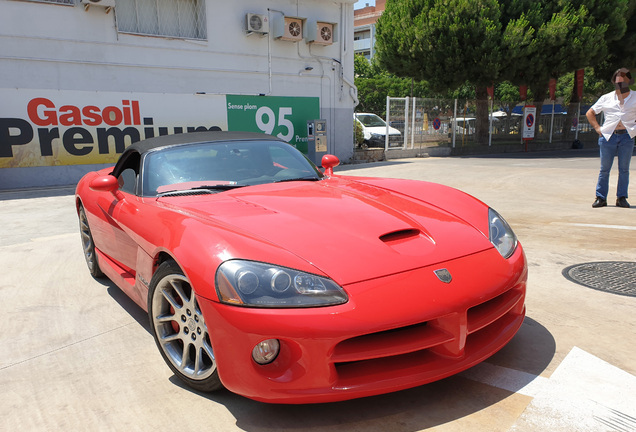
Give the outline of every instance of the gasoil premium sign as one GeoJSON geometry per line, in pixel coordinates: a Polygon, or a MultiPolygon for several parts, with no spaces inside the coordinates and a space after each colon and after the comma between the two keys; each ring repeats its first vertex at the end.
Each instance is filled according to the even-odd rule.
{"type": "Polygon", "coordinates": [[[210,130],[233,130],[262,132],[277,136],[306,152],[306,121],[319,117],[319,98],[213,95],[96,92],[19,89],[0,89],[0,168],[87,164],[114,163],[126,147],[136,141],[161,135],[210,130]]]}

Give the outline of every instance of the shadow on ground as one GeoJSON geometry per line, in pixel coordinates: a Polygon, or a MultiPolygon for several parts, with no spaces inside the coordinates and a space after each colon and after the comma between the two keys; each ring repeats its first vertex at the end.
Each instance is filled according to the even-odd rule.
{"type": "Polygon", "coordinates": [[[111,281],[105,277],[96,280],[105,287],[109,295],[142,327],[149,333],[151,334],[148,314],[131,299],[118,287],[111,281]]]}
{"type": "Polygon", "coordinates": [[[64,196],[73,195],[75,192],[75,185],[68,185],[70,186],[65,186],[50,188],[31,188],[8,190],[0,190],[0,201],[39,198],[64,196]]]}
{"type": "MultiPolygon", "coordinates": [[[[511,396],[513,392],[481,384],[458,375],[443,380],[411,389],[389,394],[348,401],[322,404],[292,405],[269,404],[253,401],[224,390],[210,394],[194,392],[200,396],[225,406],[236,419],[236,424],[240,429],[251,432],[276,431],[365,431],[390,431],[409,432],[422,430],[451,422],[478,412],[511,396]]],[[[488,360],[500,366],[525,372],[529,375],[538,375],[547,368],[556,351],[556,343],[549,331],[539,323],[527,317],[520,330],[508,345],[488,360]]],[[[170,382],[186,390],[192,391],[173,376],[170,382]]],[[[520,389],[529,382],[518,382],[520,389]]]]}

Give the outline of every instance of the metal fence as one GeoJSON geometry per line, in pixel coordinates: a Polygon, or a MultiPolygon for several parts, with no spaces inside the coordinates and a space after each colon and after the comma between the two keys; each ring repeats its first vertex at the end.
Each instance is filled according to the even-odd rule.
{"type": "Polygon", "coordinates": [[[387,131],[385,149],[412,149],[424,146],[446,146],[454,148],[469,147],[487,147],[507,145],[540,145],[544,147],[549,144],[555,147],[572,146],[577,141],[581,143],[595,143],[598,137],[587,121],[585,113],[589,107],[579,105],[575,112],[568,116],[567,108],[553,101],[545,101],[534,123],[534,137],[530,140],[523,140],[524,103],[511,104],[488,100],[488,139],[477,142],[476,100],[446,99],[398,98],[387,97],[386,112],[387,131]]]}

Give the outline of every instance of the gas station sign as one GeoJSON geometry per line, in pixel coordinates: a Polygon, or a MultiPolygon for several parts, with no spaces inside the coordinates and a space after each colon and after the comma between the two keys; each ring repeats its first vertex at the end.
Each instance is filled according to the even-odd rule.
{"type": "Polygon", "coordinates": [[[307,154],[307,120],[319,118],[319,97],[292,97],[178,94],[71,91],[25,89],[0,89],[0,168],[74,165],[115,163],[125,148],[134,142],[157,136],[197,131],[224,130],[261,132],[277,136],[307,154]]]}

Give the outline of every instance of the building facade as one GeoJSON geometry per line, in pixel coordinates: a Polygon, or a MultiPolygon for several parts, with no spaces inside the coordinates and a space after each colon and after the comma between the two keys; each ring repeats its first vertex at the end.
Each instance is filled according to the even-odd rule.
{"type": "Polygon", "coordinates": [[[355,10],[354,15],[354,48],[355,54],[359,54],[364,55],[369,61],[373,58],[375,54],[374,48],[375,44],[375,33],[377,21],[384,11],[386,4],[386,0],[376,0],[375,6],[370,6],[367,2],[366,7],[355,10]]]}
{"type": "Polygon", "coordinates": [[[0,0],[0,63],[4,78],[0,88],[0,189],[65,185],[75,183],[85,172],[113,164],[127,144],[154,136],[200,130],[237,130],[262,132],[278,136],[307,154],[312,141],[306,123],[323,118],[327,125],[327,151],[347,162],[353,155],[352,113],[357,101],[353,78],[353,0],[275,0],[265,3],[255,0],[70,0],[0,0]]]}

